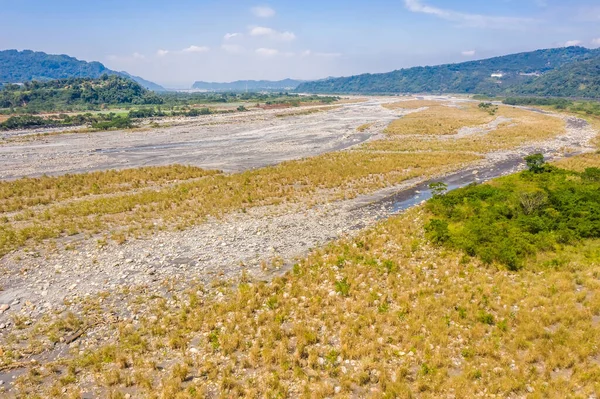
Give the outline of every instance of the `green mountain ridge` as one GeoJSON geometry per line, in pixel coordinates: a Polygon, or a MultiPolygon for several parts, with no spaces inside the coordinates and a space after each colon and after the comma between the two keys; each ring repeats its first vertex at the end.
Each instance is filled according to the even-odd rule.
{"type": "Polygon", "coordinates": [[[119,72],[109,69],[99,62],[91,62],[83,61],[67,55],[56,55],[28,50],[2,50],[0,54],[0,83],[23,83],[33,81],[46,81],[58,79],[79,78],[99,78],[103,75],[116,75],[132,79],[147,89],[155,91],[167,91],[162,86],[125,72],[119,72]]]}
{"type": "MultiPolygon", "coordinates": [[[[299,85],[296,91],[301,92],[324,93],[360,93],[364,94],[393,93],[462,93],[496,95],[509,93],[513,94],[544,95],[543,83],[549,79],[554,81],[559,80],[558,75],[565,73],[563,67],[583,63],[577,69],[579,74],[584,73],[588,61],[600,57],[600,50],[594,50],[574,46],[570,47],[539,50],[462,63],[408,68],[380,74],[366,74],[308,82],[299,85]],[[534,82],[540,82],[538,87],[534,82]]],[[[553,95],[560,96],[570,96],[573,90],[558,91],[553,95]]],[[[594,89],[589,89],[585,93],[594,94],[594,89]]]]}
{"type": "Polygon", "coordinates": [[[511,91],[511,94],[525,96],[530,95],[534,96],[553,97],[590,98],[600,99],[600,56],[590,59],[571,63],[549,72],[537,78],[531,82],[520,86],[511,91]]]}

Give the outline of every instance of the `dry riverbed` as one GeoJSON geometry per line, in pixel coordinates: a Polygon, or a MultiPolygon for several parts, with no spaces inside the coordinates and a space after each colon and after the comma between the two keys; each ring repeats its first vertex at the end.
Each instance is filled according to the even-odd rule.
{"type": "MultiPolygon", "coordinates": [[[[404,112],[387,110],[379,105],[393,100],[389,99],[373,99],[358,103],[349,103],[328,107],[305,107],[288,110],[258,110],[242,113],[201,116],[196,118],[182,118],[163,121],[164,126],[133,131],[119,131],[57,134],[51,130],[39,130],[26,141],[8,142],[0,147],[0,178],[13,178],[46,174],[78,173],[87,171],[165,165],[176,163],[229,171],[237,171],[279,163],[285,160],[297,159],[343,149],[363,142],[372,136],[374,131],[381,130],[404,112]],[[368,132],[357,132],[357,127],[367,123],[375,123],[368,132]],[[304,115],[298,114],[312,109],[320,111],[304,115]]],[[[16,132],[4,135],[7,139],[21,135],[25,132],[16,132]]]]}
{"type": "MultiPolygon", "coordinates": [[[[265,280],[288,269],[298,257],[335,239],[351,235],[402,209],[398,202],[418,203],[424,198],[417,189],[399,200],[397,195],[423,183],[424,179],[414,179],[400,185],[349,200],[313,206],[305,202],[275,206],[251,208],[244,212],[237,212],[220,219],[211,218],[205,223],[184,231],[165,231],[144,239],[130,240],[121,245],[112,242],[99,243],[96,238],[70,237],[53,249],[19,250],[1,258],[0,266],[0,345],[14,334],[23,334],[32,330],[39,320],[71,312],[83,314],[85,301],[90,298],[107,297],[105,319],[134,320],[140,316],[132,302],[119,303],[126,291],[169,297],[198,282],[210,289],[217,282],[245,278],[265,280]]],[[[265,165],[349,147],[378,134],[403,111],[381,108],[390,98],[374,98],[362,103],[344,105],[329,111],[300,116],[278,117],[273,113],[248,114],[248,120],[235,116],[219,116],[183,122],[179,125],[135,133],[119,132],[55,135],[0,147],[1,177],[8,178],[45,173],[68,173],[100,169],[169,164],[175,162],[234,171],[265,165]],[[369,123],[374,123],[365,133],[358,132],[357,127],[369,123]]],[[[549,156],[561,157],[567,148],[575,152],[592,150],[588,143],[597,133],[584,120],[566,117],[567,131],[555,139],[513,150],[487,154],[486,160],[463,169],[461,184],[467,182],[465,176],[472,176],[472,181],[480,181],[521,169],[520,157],[533,152],[543,152],[549,156]]],[[[39,343],[38,348],[24,348],[25,362],[40,358],[39,351],[63,356],[70,350],[93,345],[103,339],[104,324],[99,323],[71,342],[39,343]]],[[[0,369],[0,390],[9,390],[12,382],[24,369],[4,370],[0,369]]],[[[461,131],[460,135],[483,134],[497,126],[492,123],[481,130],[461,131]]]]}

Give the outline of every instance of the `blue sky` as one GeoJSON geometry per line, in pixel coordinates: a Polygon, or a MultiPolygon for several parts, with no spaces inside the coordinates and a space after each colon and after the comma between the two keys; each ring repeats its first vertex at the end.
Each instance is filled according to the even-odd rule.
{"type": "Polygon", "coordinates": [[[113,69],[124,70],[171,87],[189,87],[194,80],[225,81],[241,79],[280,79],[285,78],[312,79],[369,72],[382,72],[410,66],[457,62],[522,51],[575,44],[590,47],[600,47],[600,2],[596,0],[498,0],[494,1],[390,0],[277,1],[189,0],[103,0],[94,2],[78,0],[0,0],[0,49],[28,49],[71,55],[88,61],[97,60],[113,69]]]}

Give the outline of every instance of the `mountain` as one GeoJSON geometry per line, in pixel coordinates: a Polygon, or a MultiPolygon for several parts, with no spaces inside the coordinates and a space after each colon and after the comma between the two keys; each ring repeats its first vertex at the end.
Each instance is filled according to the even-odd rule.
{"type": "Polygon", "coordinates": [[[164,92],[168,90],[165,88],[153,82],[144,79],[138,76],[135,76],[128,73],[124,71],[122,71],[118,73],[123,76],[128,77],[136,82],[146,89],[157,92],[164,92]]]}
{"type": "Polygon", "coordinates": [[[571,63],[549,72],[537,78],[531,82],[517,87],[509,91],[513,94],[523,96],[554,97],[596,98],[600,98],[600,55],[591,59],[571,63]]]}
{"type": "Polygon", "coordinates": [[[289,79],[285,79],[280,81],[254,80],[243,80],[226,83],[208,82],[198,81],[193,84],[192,88],[194,89],[208,91],[268,91],[293,90],[304,81],[289,79]]]}
{"type": "Polygon", "coordinates": [[[63,79],[75,77],[88,78],[98,78],[105,74],[123,76],[132,79],[147,89],[155,91],[166,91],[161,86],[124,72],[117,72],[109,69],[99,62],[90,62],[82,61],[66,55],[53,55],[42,52],[36,52],[29,50],[18,51],[16,50],[5,50],[0,52],[0,82],[5,83],[22,83],[35,80],[40,81],[46,81],[56,79],[63,79]]]}
{"type": "Polygon", "coordinates": [[[564,48],[547,49],[454,64],[408,68],[380,74],[368,74],[301,83],[295,91],[301,92],[322,93],[461,93],[499,94],[516,87],[534,82],[539,76],[568,64],[600,56],[600,50],[592,50],[582,47],[573,46],[564,48]]]}

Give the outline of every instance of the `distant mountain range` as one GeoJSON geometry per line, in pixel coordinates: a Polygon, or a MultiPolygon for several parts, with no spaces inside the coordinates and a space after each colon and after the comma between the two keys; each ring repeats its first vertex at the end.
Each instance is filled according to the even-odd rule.
{"type": "Polygon", "coordinates": [[[295,89],[304,81],[288,79],[278,81],[256,80],[242,80],[226,83],[208,82],[198,81],[193,84],[192,88],[198,90],[221,92],[228,91],[238,92],[241,91],[275,91],[286,90],[290,91],[295,89]]]}
{"type": "Polygon", "coordinates": [[[387,93],[464,93],[498,95],[504,94],[542,96],[561,96],[599,98],[599,78],[600,49],[593,50],[582,47],[572,47],[547,49],[461,63],[409,68],[381,74],[366,74],[348,77],[334,78],[302,83],[296,88],[297,92],[324,93],[362,93],[366,94],[387,93]]]}
{"type": "MultiPolygon", "coordinates": [[[[370,94],[421,93],[458,93],[512,96],[538,96],[563,97],[600,98],[600,50],[574,46],[563,48],[546,49],[460,63],[402,69],[387,73],[361,75],[312,81],[304,81],[288,79],[278,81],[256,80],[243,80],[227,83],[205,82],[199,81],[192,84],[195,90],[220,92],[267,91],[291,91],[313,93],[347,93],[370,94]]],[[[70,78],[98,78],[104,75],[115,75],[131,79],[151,91],[166,91],[162,86],[125,72],[112,71],[99,62],[87,62],[65,55],[52,55],[41,52],[6,50],[0,52],[0,83],[22,83],[34,80],[42,81],[70,78]]]]}
{"type": "Polygon", "coordinates": [[[165,91],[164,87],[136,76],[131,75],[126,72],[119,72],[108,69],[102,64],[98,62],[90,62],[82,61],[66,55],[53,55],[42,52],[36,52],[29,50],[20,51],[14,50],[5,50],[0,52],[0,83],[22,83],[35,80],[44,81],[77,77],[84,78],[98,78],[104,74],[111,75],[116,75],[130,78],[149,90],[158,91],[165,91]]]}

